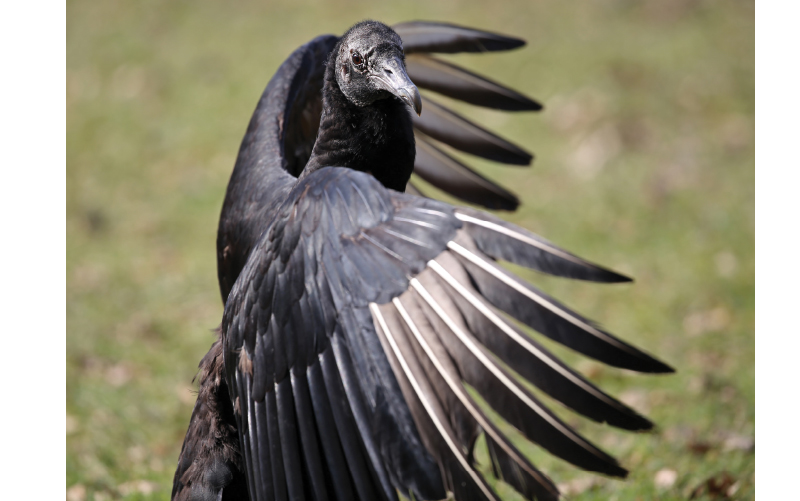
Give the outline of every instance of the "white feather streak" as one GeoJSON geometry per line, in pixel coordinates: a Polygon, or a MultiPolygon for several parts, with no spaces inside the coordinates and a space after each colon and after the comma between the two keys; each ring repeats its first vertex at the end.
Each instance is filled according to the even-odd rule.
{"type": "Polygon", "coordinates": [[[500,272],[491,265],[472,252],[451,240],[448,244],[448,248],[459,254],[489,273],[499,280],[540,305],[591,334],[627,352],[631,352],[630,348],[616,339],[601,331],[589,324],[563,310],[554,304],[500,272]]]}
{"type": "Polygon", "coordinates": [[[370,303],[369,306],[374,318],[376,318],[406,376],[429,416],[439,432],[458,461],[467,472],[473,479],[489,499],[496,500],[495,496],[492,493],[485,485],[482,478],[471,468],[462,452],[444,427],[435,410],[423,392],[401,352],[378,307],[375,303],[370,303]]]}
{"type": "Polygon", "coordinates": [[[436,261],[431,259],[427,264],[473,306],[507,335],[528,351],[566,378],[586,391],[609,404],[618,407],[616,402],[565,368],[535,346],[525,337],[510,326],[485,304],[461,284],[436,261]]]}
{"type": "Polygon", "coordinates": [[[521,401],[568,438],[593,454],[597,454],[595,448],[551,415],[542,407],[534,401],[488,357],[484,351],[475,343],[471,336],[465,333],[447,314],[418,280],[415,278],[410,281],[412,286],[459,339],[488,370],[504,385],[516,395],[521,401]]]}
{"type": "Polygon", "coordinates": [[[447,384],[483,429],[488,434],[521,466],[530,474],[538,479],[543,485],[548,486],[548,481],[537,471],[527,467],[527,461],[518,455],[516,450],[509,446],[507,437],[498,432],[494,424],[489,421],[481,410],[476,407],[474,401],[466,392],[461,382],[453,379],[451,375],[443,366],[418,329],[399,299],[395,298],[393,303],[412,333],[447,384]]]}
{"type": "Polygon", "coordinates": [[[505,235],[547,252],[578,264],[586,266],[588,264],[580,259],[567,253],[560,249],[543,242],[533,239],[528,236],[495,223],[479,219],[456,211],[453,215],[460,220],[480,226],[505,235]]]}

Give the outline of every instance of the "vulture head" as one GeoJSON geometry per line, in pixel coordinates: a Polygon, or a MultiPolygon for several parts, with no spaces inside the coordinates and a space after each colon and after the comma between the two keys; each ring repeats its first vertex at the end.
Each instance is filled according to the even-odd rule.
{"type": "Polygon", "coordinates": [[[368,106],[377,101],[395,96],[403,101],[419,115],[421,111],[421,98],[418,90],[406,72],[402,40],[394,30],[382,23],[374,21],[364,21],[353,26],[343,35],[339,44],[335,62],[336,80],[343,94],[354,104],[360,107],[368,106]]]}

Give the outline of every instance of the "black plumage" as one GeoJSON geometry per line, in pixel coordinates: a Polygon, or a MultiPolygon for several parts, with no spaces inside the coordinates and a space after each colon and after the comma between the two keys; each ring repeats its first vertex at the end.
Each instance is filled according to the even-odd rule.
{"type": "Polygon", "coordinates": [[[225,379],[221,340],[217,340],[200,363],[199,381],[200,387],[196,404],[192,413],[189,428],[181,452],[172,492],[172,499],[191,499],[199,501],[215,500],[219,492],[225,491],[224,499],[246,499],[248,494],[246,480],[233,405],[230,399],[229,387],[225,379]]]}
{"type": "Polygon", "coordinates": [[[415,84],[475,104],[509,110],[539,110],[540,104],[494,82],[428,56],[428,52],[469,52],[513,49],[524,43],[517,39],[441,23],[404,23],[391,29],[372,21],[357,24],[341,37],[321,36],[295,51],[278,70],[263,93],[244,138],[226,194],[218,233],[218,274],[225,307],[220,338],[201,364],[201,389],[175,476],[173,499],[297,499],[397,499],[397,491],[422,499],[443,499],[450,490],[458,500],[498,499],[474,465],[473,448],[477,437],[484,432],[494,473],[529,499],[558,499],[557,487],[514,447],[465,389],[468,383],[507,421],[546,450],[583,468],[620,477],[627,470],[556,417],[504,365],[565,405],[594,420],[630,430],[649,430],[653,423],[585,380],[511,323],[502,311],[566,346],[615,366],[646,372],[670,372],[670,367],[615,337],[499,267],[494,259],[503,259],[553,275],[602,282],[617,282],[629,279],[581,259],[535,235],[488,214],[402,193],[412,172],[463,199],[491,207],[514,209],[518,199],[434,146],[438,140],[465,152],[511,164],[528,164],[532,155],[430,100],[431,118],[411,118],[424,106],[415,84]]]}
{"type": "Polygon", "coordinates": [[[361,23],[350,29],[333,48],[332,58],[325,70],[320,127],[310,158],[300,177],[307,176],[326,166],[345,166],[354,170],[371,173],[387,188],[403,191],[413,169],[415,152],[414,138],[408,106],[421,107],[419,92],[405,73],[404,56],[401,39],[393,30],[379,23],[361,23]],[[394,94],[407,100],[388,98],[394,94]]]}

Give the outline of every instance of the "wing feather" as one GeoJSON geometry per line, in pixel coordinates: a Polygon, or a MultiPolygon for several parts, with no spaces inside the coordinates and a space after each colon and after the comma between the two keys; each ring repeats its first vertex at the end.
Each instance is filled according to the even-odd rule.
{"type": "MultiPolygon", "coordinates": [[[[257,425],[257,433],[259,437],[264,435],[268,436],[269,448],[259,447],[259,456],[263,453],[268,454],[268,463],[272,468],[273,497],[277,501],[287,500],[287,485],[284,458],[281,445],[282,438],[280,434],[278,419],[278,412],[275,391],[269,391],[263,402],[255,401],[252,407],[254,411],[250,418],[255,420],[257,425]]],[[[262,468],[265,462],[262,461],[262,468]]]]}
{"type": "Polygon", "coordinates": [[[432,52],[447,53],[501,51],[518,48],[526,44],[523,40],[507,36],[446,23],[441,23],[417,21],[395,24],[393,28],[403,40],[404,49],[407,54],[418,52],[428,53],[432,52]]]}
{"type": "Polygon", "coordinates": [[[461,151],[501,163],[516,165],[529,165],[533,157],[530,153],[480,126],[429,98],[425,97],[423,101],[424,113],[418,116],[414,116],[414,127],[426,135],[461,151]]]}
{"type": "Polygon", "coordinates": [[[286,378],[275,386],[274,396],[267,399],[270,406],[274,400],[277,408],[278,432],[280,436],[280,442],[285,474],[288,500],[301,500],[305,499],[303,472],[301,453],[302,449],[299,445],[298,434],[298,422],[293,398],[291,378],[286,378]]]}
{"type": "Polygon", "coordinates": [[[485,256],[465,237],[448,243],[448,247],[457,256],[469,273],[481,294],[493,305],[541,333],[574,350],[613,366],[643,372],[663,373],[673,371],[670,367],[600,328],[593,322],[564,306],[541,291],[519,279],[497,265],[489,258],[485,256]]]}
{"type": "Polygon", "coordinates": [[[465,224],[465,229],[480,251],[496,259],[501,259],[539,271],[557,276],[607,283],[629,282],[631,279],[578,257],[531,232],[484,212],[466,208],[459,208],[455,216],[465,224]]]}
{"type": "Polygon", "coordinates": [[[304,470],[307,472],[310,498],[320,501],[328,501],[328,489],[322,462],[323,456],[317,436],[315,424],[315,416],[312,406],[306,371],[306,367],[293,367],[290,378],[296,411],[297,421],[303,457],[304,470]]]}
{"type": "Polygon", "coordinates": [[[350,475],[346,467],[345,455],[341,445],[327,393],[320,363],[316,362],[307,369],[308,385],[319,435],[321,441],[329,477],[336,499],[355,499],[354,489],[350,475]]]}
{"type": "Polygon", "coordinates": [[[411,54],[406,59],[407,73],[411,79],[418,87],[430,90],[449,97],[479,106],[508,111],[537,111],[543,109],[541,104],[507,87],[453,64],[422,54],[411,54]]]}
{"type": "MultiPolygon", "coordinates": [[[[466,391],[461,382],[459,373],[440,341],[433,331],[418,328],[408,310],[412,306],[403,304],[402,299],[396,298],[393,303],[403,320],[408,332],[411,332],[416,341],[452,393],[459,400],[463,407],[481,427],[485,432],[494,463],[498,464],[499,471],[494,474],[499,478],[507,479],[512,486],[529,499],[558,499],[558,491],[552,481],[535,468],[530,462],[510,441],[485,414],[466,391]]],[[[428,370],[429,375],[433,372],[428,370]]]]}
{"type": "MultiPolygon", "coordinates": [[[[250,482],[250,490],[251,496],[262,497],[270,496],[273,489],[272,478],[272,467],[269,461],[269,448],[268,435],[264,433],[261,437],[263,445],[260,449],[256,447],[257,435],[254,414],[254,402],[246,398],[239,399],[243,405],[242,412],[243,420],[240,435],[245,443],[245,457],[249,457],[247,477],[250,482]],[[252,451],[258,451],[255,455],[252,451]]],[[[251,388],[246,374],[242,374],[239,383],[242,395],[248,395],[251,388]]]]}
{"type": "Polygon", "coordinates": [[[515,195],[477,173],[464,164],[453,158],[436,147],[426,137],[417,137],[416,146],[415,173],[423,179],[438,188],[458,198],[471,203],[475,203],[489,208],[507,210],[515,210],[520,203],[515,195]]]}
{"type": "Polygon", "coordinates": [[[353,484],[359,499],[365,500],[378,499],[378,493],[375,489],[373,476],[368,467],[363,448],[362,440],[354,421],[350,405],[345,394],[332,349],[327,349],[320,356],[320,363],[330,406],[336,427],[336,434],[340,440],[349,472],[353,479],[353,484]]]}
{"type": "Polygon", "coordinates": [[[373,438],[373,431],[370,427],[369,418],[364,397],[359,388],[358,378],[346,344],[341,337],[337,336],[332,339],[332,346],[344,391],[350,404],[359,433],[371,461],[370,467],[374,468],[374,473],[377,477],[378,483],[383,489],[383,499],[397,501],[397,493],[393,486],[388,474],[382,461],[379,446],[373,438]]]}
{"type": "MultiPolygon", "coordinates": [[[[440,461],[458,466],[447,469],[449,473],[468,480],[472,489],[463,489],[471,494],[468,499],[499,501],[496,495],[480,474],[475,471],[463,450],[458,445],[456,436],[449,424],[445,413],[422,369],[410,350],[405,338],[400,333],[400,329],[390,329],[381,311],[376,304],[372,302],[370,309],[378,325],[376,330],[396,366],[396,375],[406,382],[406,399],[418,401],[424,412],[417,412],[418,423],[426,418],[433,425],[426,428],[424,436],[429,440],[429,448],[434,450],[440,461]]],[[[448,485],[449,489],[455,491],[460,486],[448,485]]]]}
{"type": "Polygon", "coordinates": [[[434,282],[429,280],[423,286],[422,275],[411,280],[411,286],[417,294],[429,320],[435,327],[452,356],[458,363],[462,376],[468,384],[476,388],[493,408],[527,437],[557,456],[585,469],[615,476],[625,476],[628,472],[619,466],[616,460],[589,442],[556,416],[491,358],[487,352],[459,320],[456,308],[434,282]]]}
{"type": "Polygon", "coordinates": [[[652,428],[651,422],[598,388],[560,361],[547,350],[504,319],[492,306],[488,304],[472,286],[469,276],[450,253],[444,253],[429,263],[429,267],[439,276],[441,283],[446,284],[451,292],[450,296],[454,301],[468,326],[481,343],[518,373],[554,398],[576,411],[599,422],[605,422],[618,427],[631,430],[644,430],[652,428]]]}

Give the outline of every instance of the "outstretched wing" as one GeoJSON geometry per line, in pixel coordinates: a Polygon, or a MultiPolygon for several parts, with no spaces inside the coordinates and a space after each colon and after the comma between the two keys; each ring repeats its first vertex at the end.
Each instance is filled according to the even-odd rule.
{"type": "Polygon", "coordinates": [[[223,322],[224,358],[252,499],[396,499],[396,489],[420,499],[442,499],[448,489],[460,500],[498,499],[476,469],[471,451],[480,433],[485,433],[495,473],[529,499],[557,499],[556,486],[524,457],[466,391],[469,385],[501,416],[531,441],[581,468],[615,476],[627,474],[619,464],[548,410],[519,380],[521,376],[568,407],[592,419],[630,430],[649,429],[650,421],[596,387],[507,320],[507,314],[568,347],[611,365],[647,372],[666,372],[672,369],[621,340],[498,266],[494,259],[506,259],[550,274],[607,282],[622,281],[626,278],[587,262],[530,233],[481,212],[386,190],[371,176],[345,169],[325,168],[305,178],[294,187],[249,258],[227,301],[223,322]]]}
{"type": "MultiPolygon", "coordinates": [[[[515,210],[519,204],[518,198],[506,189],[481,175],[443,150],[442,144],[460,151],[504,164],[523,166],[529,165],[533,157],[529,152],[474,123],[425,95],[422,114],[414,119],[417,152],[414,173],[434,186],[462,200],[492,209],[515,210]]],[[[508,111],[538,111],[543,107],[537,102],[509,88],[453,64],[437,59],[429,54],[436,53],[484,52],[511,50],[525,45],[524,40],[450,24],[416,21],[398,24],[393,27],[403,40],[408,74],[417,86],[474,105],[508,111]]]]}

